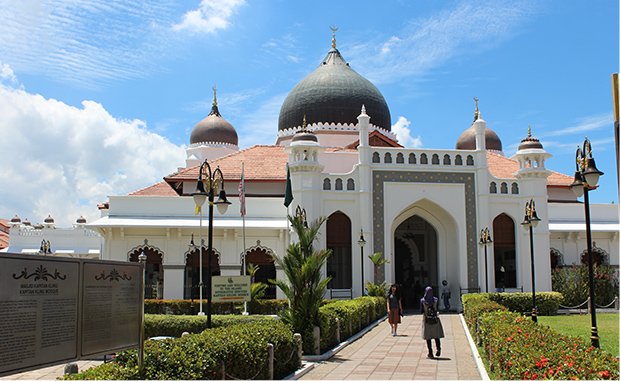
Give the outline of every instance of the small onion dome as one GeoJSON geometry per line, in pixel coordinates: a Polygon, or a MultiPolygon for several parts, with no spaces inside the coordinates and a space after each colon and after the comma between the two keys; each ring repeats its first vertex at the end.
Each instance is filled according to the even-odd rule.
{"type": "Polygon", "coordinates": [[[190,136],[190,144],[203,143],[225,143],[237,146],[238,144],[238,136],[233,126],[220,115],[215,94],[216,89],[214,87],[214,99],[212,109],[209,115],[195,125],[190,136]]]}
{"type": "Polygon", "coordinates": [[[296,133],[292,138],[292,142],[313,142],[318,143],[318,139],[315,134],[311,131],[306,129],[307,124],[306,123],[306,117],[304,116],[302,127],[302,129],[297,132],[296,133]]]}
{"type": "Polygon", "coordinates": [[[43,228],[44,227],[40,224],[37,224],[33,227],[38,230],[42,230],[43,228]]]}
{"type": "Polygon", "coordinates": [[[54,223],[54,219],[50,216],[52,215],[48,215],[47,219],[46,217],[44,221],[44,222],[48,224],[50,224],[54,223]]]}
{"type": "Polygon", "coordinates": [[[11,223],[21,223],[21,219],[16,215],[14,215],[16,216],[11,219],[11,223]]]}
{"type": "Polygon", "coordinates": [[[524,139],[522,140],[520,146],[519,144],[518,150],[535,149],[543,149],[543,147],[539,140],[531,136],[531,130],[529,125],[528,127],[528,136],[524,139]]]}
{"type": "Polygon", "coordinates": [[[28,221],[27,218],[26,218],[23,223],[25,226],[32,226],[31,222],[28,221]]]}
{"type": "MultiPolygon", "coordinates": [[[[456,149],[465,150],[475,150],[476,146],[475,129],[473,124],[471,127],[464,131],[458,139],[456,145],[456,149]]],[[[502,151],[502,145],[501,141],[496,133],[487,127],[485,127],[485,146],[487,150],[502,151]]]]}
{"type": "Polygon", "coordinates": [[[81,224],[85,224],[87,222],[85,218],[82,216],[80,216],[76,221],[76,223],[81,224]]]}

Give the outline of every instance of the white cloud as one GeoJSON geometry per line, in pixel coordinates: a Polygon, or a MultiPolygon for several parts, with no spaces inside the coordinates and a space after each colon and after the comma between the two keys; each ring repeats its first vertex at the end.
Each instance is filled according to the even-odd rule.
{"type": "Polygon", "coordinates": [[[607,128],[613,125],[613,117],[612,113],[604,113],[606,114],[588,116],[579,119],[576,125],[572,126],[559,130],[542,134],[541,136],[563,136],[569,134],[581,134],[596,130],[603,128],[607,128]]]}
{"type": "Polygon", "coordinates": [[[13,84],[17,83],[17,79],[14,74],[13,70],[10,68],[8,64],[0,62],[0,80],[9,82],[13,84]]]}
{"type": "Polygon", "coordinates": [[[239,7],[245,4],[245,0],[202,0],[199,6],[199,9],[190,11],[185,14],[181,23],[174,25],[172,29],[178,31],[184,31],[190,34],[211,34],[220,29],[225,29],[230,26],[230,18],[235,14],[239,7]]]}
{"type": "Polygon", "coordinates": [[[239,144],[240,150],[256,144],[274,144],[275,142],[280,109],[287,94],[279,94],[267,100],[259,106],[257,110],[245,116],[239,126],[235,126],[239,136],[239,144]]]}
{"type": "Polygon", "coordinates": [[[392,130],[397,136],[398,140],[400,144],[407,148],[418,148],[422,147],[421,137],[419,136],[416,138],[412,138],[411,133],[409,126],[411,122],[404,117],[400,116],[397,122],[392,126],[392,130]]]}
{"type": "Polygon", "coordinates": [[[90,221],[100,217],[96,205],[107,200],[107,195],[124,194],[159,181],[166,175],[175,171],[178,165],[183,165],[185,157],[184,148],[174,145],[161,136],[147,131],[145,122],[138,120],[121,120],[113,117],[98,103],[91,101],[82,102],[83,108],[72,107],[53,99],[49,99],[4,85],[0,85],[0,134],[0,150],[3,154],[4,165],[0,175],[0,217],[9,218],[16,214],[34,223],[42,221],[50,213],[60,227],[68,227],[82,214],[90,221]]]}
{"type": "Polygon", "coordinates": [[[413,20],[396,36],[384,36],[353,47],[345,53],[350,63],[361,70],[363,75],[373,83],[392,82],[406,76],[423,74],[430,69],[438,66],[455,57],[482,52],[498,45],[518,31],[519,27],[529,20],[528,16],[536,11],[536,3],[528,0],[523,1],[493,1],[459,2],[456,8],[443,11],[438,14],[423,20],[413,20]]]}

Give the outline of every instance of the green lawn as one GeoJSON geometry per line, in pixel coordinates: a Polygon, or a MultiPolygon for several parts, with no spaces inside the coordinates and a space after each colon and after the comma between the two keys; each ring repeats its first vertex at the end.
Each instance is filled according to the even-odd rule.
{"type": "MultiPolygon", "coordinates": [[[[588,342],[590,341],[591,323],[591,317],[588,313],[583,315],[573,315],[539,316],[538,319],[539,324],[543,324],[562,334],[579,337],[588,342]]],[[[620,334],[619,330],[620,318],[619,314],[613,313],[596,313],[597,323],[600,347],[604,350],[617,358],[620,354],[620,334]]]]}

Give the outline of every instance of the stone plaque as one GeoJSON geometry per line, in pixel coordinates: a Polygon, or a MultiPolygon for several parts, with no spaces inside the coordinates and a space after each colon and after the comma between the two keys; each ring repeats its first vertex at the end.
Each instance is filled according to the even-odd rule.
{"type": "Polygon", "coordinates": [[[97,261],[95,262],[85,262],[83,272],[83,295],[82,338],[81,357],[99,355],[133,348],[139,345],[141,302],[140,288],[142,275],[140,265],[133,263],[126,263],[97,261]]]}
{"type": "Polygon", "coordinates": [[[20,369],[26,369],[36,366],[44,366],[76,359],[78,355],[78,318],[79,314],[80,260],[51,258],[43,256],[23,255],[11,255],[0,252],[0,374],[20,369]]]}

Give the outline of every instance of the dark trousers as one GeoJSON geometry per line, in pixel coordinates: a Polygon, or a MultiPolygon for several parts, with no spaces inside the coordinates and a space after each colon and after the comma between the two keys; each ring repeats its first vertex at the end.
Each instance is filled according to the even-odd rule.
{"type": "MultiPolygon", "coordinates": [[[[437,349],[441,348],[440,341],[440,339],[439,338],[435,338],[435,344],[437,349]]],[[[431,340],[426,340],[427,346],[429,351],[432,351],[432,345],[431,340]]]]}

